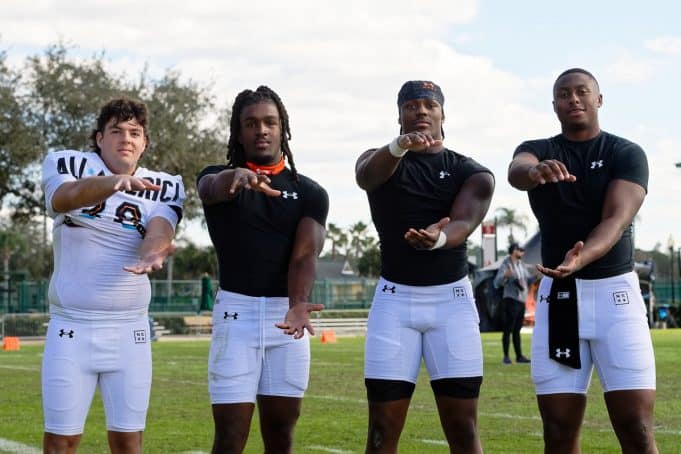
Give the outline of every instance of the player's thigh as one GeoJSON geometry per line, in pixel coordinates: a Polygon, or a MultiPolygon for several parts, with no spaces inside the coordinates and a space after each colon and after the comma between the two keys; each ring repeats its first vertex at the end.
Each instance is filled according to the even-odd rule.
{"type": "MultiPolygon", "coordinates": [[[[256,314],[250,314],[240,308],[238,312],[238,318],[219,316],[214,316],[208,363],[208,378],[211,403],[218,404],[255,403],[262,365],[259,335],[260,329],[256,314]]],[[[224,304],[215,306],[214,311],[222,310],[224,304]]],[[[228,306],[229,311],[234,311],[233,306],[228,306]]]]}
{"type": "Polygon", "coordinates": [[[592,343],[594,362],[602,385],[605,391],[644,389],[655,389],[656,383],[655,358],[643,300],[639,290],[637,278],[632,272],[624,275],[608,279],[605,285],[599,286],[597,297],[597,312],[598,336],[592,343]]]}
{"type": "Polygon", "coordinates": [[[85,358],[89,357],[90,336],[91,332],[87,326],[73,322],[53,317],[48,324],[42,367],[42,395],[45,426],[45,431],[59,435],[77,435],[83,432],[85,422],[97,384],[98,377],[96,372],[89,369],[85,358]]]}
{"type": "Polygon", "coordinates": [[[365,378],[392,380],[401,380],[416,383],[422,355],[422,348],[421,333],[408,325],[408,302],[397,302],[393,304],[375,299],[369,315],[365,345],[365,378]]]}
{"type": "Polygon", "coordinates": [[[258,387],[258,395],[297,398],[301,398],[307,388],[309,380],[310,356],[310,338],[309,333],[299,339],[294,339],[277,328],[273,327],[276,331],[271,335],[283,337],[276,346],[264,348],[263,364],[258,387]]]}
{"type": "Polygon", "coordinates": [[[124,323],[119,327],[123,334],[118,338],[118,351],[119,359],[118,366],[115,370],[101,373],[100,380],[100,388],[105,410],[107,430],[117,432],[136,432],[144,429],[149,401],[152,376],[152,364],[148,321],[145,317],[133,323],[124,323]]]}
{"type": "Polygon", "coordinates": [[[483,373],[483,357],[478,314],[471,291],[461,293],[457,295],[453,293],[436,305],[436,315],[430,327],[423,333],[423,354],[425,363],[430,375],[431,380],[458,377],[481,377],[483,373]]]}
{"type": "Polygon", "coordinates": [[[531,349],[532,354],[531,373],[537,395],[546,395],[564,393],[586,394],[590,383],[593,367],[589,342],[585,340],[580,340],[580,349],[581,369],[572,369],[553,360],[549,357],[548,314],[548,300],[551,284],[551,278],[543,278],[539,288],[535,316],[535,325],[533,329],[531,349]]]}

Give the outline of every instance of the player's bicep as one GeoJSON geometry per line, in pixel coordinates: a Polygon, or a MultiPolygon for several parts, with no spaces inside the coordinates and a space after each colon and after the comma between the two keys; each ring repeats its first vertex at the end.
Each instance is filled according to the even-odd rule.
{"type": "Polygon", "coordinates": [[[632,221],[642,204],[646,194],[646,190],[639,184],[630,181],[619,179],[615,179],[610,182],[607,189],[602,212],[602,219],[615,219],[622,228],[626,228],[632,221]]]}
{"type": "Polygon", "coordinates": [[[473,226],[477,226],[483,219],[489,208],[494,190],[495,184],[494,178],[492,174],[485,172],[480,172],[472,175],[466,179],[460,190],[454,200],[450,213],[451,221],[462,221],[470,223],[473,226]]]}
{"type": "Polygon", "coordinates": [[[324,243],[326,232],[324,226],[311,217],[303,217],[297,225],[291,258],[291,262],[306,257],[317,257],[321,252],[324,243]]]}

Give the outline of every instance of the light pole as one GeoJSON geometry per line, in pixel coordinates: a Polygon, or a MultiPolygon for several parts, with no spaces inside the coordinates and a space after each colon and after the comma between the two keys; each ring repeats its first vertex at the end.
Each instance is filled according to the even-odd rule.
{"type": "Polygon", "coordinates": [[[668,245],[670,254],[670,268],[671,290],[671,303],[675,305],[675,289],[674,266],[674,240],[670,234],[668,241],[668,245]]]}

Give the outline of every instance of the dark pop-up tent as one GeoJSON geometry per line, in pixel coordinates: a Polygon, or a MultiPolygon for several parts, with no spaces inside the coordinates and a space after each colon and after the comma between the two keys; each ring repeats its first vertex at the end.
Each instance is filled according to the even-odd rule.
{"type": "MultiPolygon", "coordinates": [[[[500,309],[503,289],[494,289],[493,281],[497,271],[503,260],[503,258],[483,268],[476,269],[473,273],[473,285],[480,321],[480,331],[500,331],[502,327],[502,313],[500,309]]],[[[523,260],[527,267],[529,274],[538,278],[531,287],[526,304],[526,311],[525,318],[528,323],[534,323],[534,309],[537,284],[541,277],[536,270],[535,265],[541,262],[541,236],[539,232],[534,235],[523,245],[525,252],[523,260]]],[[[654,262],[636,262],[635,269],[639,278],[640,286],[646,307],[650,327],[658,317],[655,305],[655,298],[653,293],[654,271],[654,262]]]]}

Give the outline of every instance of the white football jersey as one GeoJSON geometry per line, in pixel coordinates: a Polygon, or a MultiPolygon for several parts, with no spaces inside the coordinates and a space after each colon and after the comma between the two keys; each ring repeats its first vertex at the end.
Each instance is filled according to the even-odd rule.
{"type": "Polygon", "coordinates": [[[123,266],[136,264],[140,258],[138,253],[150,219],[159,216],[167,220],[174,228],[181,218],[185,195],[181,176],[152,171],[139,167],[133,174],[161,186],[160,191],[144,191],[117,192],[101,203],[94,206],[81,208],[65,213],[55,213],[52,206],[52,198],[58,187],[64,183],[95,176],[113,175],[97,153],[68,150],[48,153],[43,162],[42,184],[48,213],[54,220],[53,233],[54,269],[49,288],[50,311],[73,319],[127,319],[146,312],[150,300],[151,290],[147,275],[137,275],[123,270],[123,266]]]}

